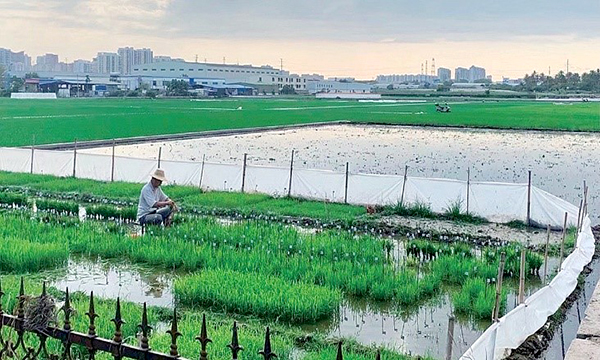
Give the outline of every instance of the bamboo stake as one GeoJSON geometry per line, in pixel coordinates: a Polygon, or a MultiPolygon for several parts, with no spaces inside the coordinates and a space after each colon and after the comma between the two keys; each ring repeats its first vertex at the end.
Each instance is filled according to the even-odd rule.
{"type": "Polygon", "coordinates": [[[34,164],[34,159],[35,141],[35,135],[33,135],[32,140],[31,152],[30,167],[30,173],[33,174],[34,164]]]}
{"type": "Polygon", "coordinates": [[[544,265],[543,280],[544,285],[546,282],[548,267],[548,260],[549,242],[550,238],[551,226],[549,223],[547,226],[547,237],[545,249],[544,258],[544,265]]]}
{"type": "Polygon", "coordinates": [[[111,182],[115,181],[114,180],[115,164],[115,140],[113,139],[112,145],[112,149],[111,166],[111,182]]]}
{"type": "Polygon", "coordinates": [[[401,197],[400,204],[403,205],[404,196],[405,192],[405,187],[407,180],[407,175],[408,165],[405,165],[405,168],[403,182],[401,194],[401,197]]]}
{"type": "Polygon", "coordinates": [[[566,236],[567,228],[567,222],[568,214],[569,213],[565,212],[563,230],[561,244],[560,250],[560,254],[559,271],[562,266],[563,259],[564,253],[564,245],[566,236]]]}
{"type": "Polygon", "coordinates": [[[470,168],[468,168],[467,171],[467,181],[466,200],[466,213],[468,216],[469,212],[469,208],[470,202],[469,204],[470,196],[470,168]]]}
{"type": "Polygon", "coordinates": [[[452,358],[452,354],[454,338],[454,324],[455,318],[451,315],[449,318],[447,334],[447,339],[446,356],[445,360],[451,360],[452,358]]]}
{"type": "Polygon", "coordinates": [[[203,154],[201,169],[200,177],[199,182],[199,187],[201,190],[202,186],[202,183],[204,171],[205,161],[205,154],[203,154]]]}
{"type": "Polygon", "coordinates": [[[291,197],[291,192],[293,175],[293,171],[294,155],[294,151],[293,149],[291,154],[290,169],[289,177],[288,192],[288,197],[291,197]]]}
{"type": "Polygon", "coordinates": [[[527,206],[527,225],[530,226],[531,226],[531,170],[529,170],[528,173],[528,187],[527,206]]]}
{"type": "Polygon", "coordinates": [[[77,139],[75,139],[74,142],[74,146],[73,163],[73,168],[72,175],[74,179],[76,176],[76,168],[77,150],[77,139]]]}
{"type": "Polygon", "coordinates": [[[344,201],[345,204],[347,204],[348,192],[349,171],[349,164],[350,163],[346,162],[345,181],[344,201]]]}
{"type": "Polygon", "coordinates": [[[247,153],[244,153],[243,162],[242,182],[241,187],[241,192],[244,193],[245,187],[246,168],[247,162],[247,153]]]}
{"type": "Polygon", "coordinates": [[[499,311],[501,295],[503,277],[503,273],[506,259],[506,253],[502,252],[501,256],[501,260],[499,265],[497,281],[496,288],[496,296],[492,319],[496,323],[498,320],[499,311]]]}
{"type": "Polygon", "coordinates": [[[524,298],[525,276],[525,268],[526,250],[524,247],[521,251],[520,268],[519,287],[519,291],[518,298],[519,304],[523,304],[524,302],[524,298]]]}
{"type": "Polygon", "coordinates": [[[583,207],[583,199],[581,199],[580,202],[578,213],[577,226],[576,224],[577,233],[579,233],[580,229],[582,215],[583,207]]]}
{"type": "Polygon", "coordinates": [[[162,147],[159,147],[158,158],[157,167],[160,168],[161,166],[161,159],[162,151],[162,147]]]}

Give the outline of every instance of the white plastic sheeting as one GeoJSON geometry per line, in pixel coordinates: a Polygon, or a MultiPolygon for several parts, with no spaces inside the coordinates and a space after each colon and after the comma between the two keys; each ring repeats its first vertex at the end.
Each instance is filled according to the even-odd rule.
{"type": "Polygon", "coordinates": [[[561,263],[561,269],[549,284],[532,295],[521,304],[489,327],[463,355],[460,360],[501,359],[509,353],[511,349],[515,349],[545,324],[549,316],[555,313],[577,285],[577,279],[583,269],[592,259],[595,249],[595,241],[591,229],[590,219],[587,215],[583,221],[582,229],[578,235],[575,250],[561,263]]]}
{"type": "MultiPolygon", "coordinates": [[[[444,212],[458,203],[462,210],[498,222],[504,222],[517,219],[527,221],[528,184],[470,182],[458,180],[414,177],[408,176],[405,182],[403,176],[392,175],[350,174],[325,170],[299,169],[295,168],[292,175],[291,196],[338,202],[344,202],[347,193],[347,203],[362,205],[384,205],[397,204],[402,200],[407,205],[418,203],[428,204],[434,212],[444,212]],[[467,210],[467,190],[469,194],[469,207],[467,210]]],[[[241,191],[244,179],[244,191],[265,193],[276,196],[288,195],[289,188],[289,168],[247,165],[245,173],[242,165],[231,165],[206,162],[162,161],[160,166],[165,170],[170,183],[182,185],[201,186],[204,190],[241,191]]],[[[146,183],[158,164],[155,160],[116,156],[113,161],[111,156],[85,153],[77,153],[76,164],[76,177],[106,181],[110,181],[114,165],[114,181],[146,183]]],[[[578,208],[538,188],[531,187],[531,220],[540,225],[549,224],[559,229],[563,226],[564,213],[568,212],[568,225],[574,225],[577,220],[578,208]]],[[[73,151],[49,151],[35,150],[33,172],[61,176],[72,176],[73,151]]],[[[0,170],[16,172],[30,172],[31,149],[0,148],[0,170]]]]}

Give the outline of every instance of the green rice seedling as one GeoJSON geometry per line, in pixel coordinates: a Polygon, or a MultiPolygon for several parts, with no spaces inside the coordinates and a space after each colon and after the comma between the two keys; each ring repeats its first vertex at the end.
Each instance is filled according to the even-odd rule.
{"type": "MultiPolygon", "coordinates": [[[[453,295],[453,305],[456,312],[469,315],[476,319],[490,319],[495,302],[495,287],[481,278],[468,278],[465,282],[460,291],[453,295]]],[[[506,306],[506,289],[502,289],[500,314],[502,314],[506,306]]]]}
{"type": "Polygon", "coordinates": [[[192,306],[202,305],[229,312],[245,315],[252,315],[265,318],[278,319],[285,322],[298,323],[314,322],[320,319],[329,317],[338,310],[341,299],[341,292],[324,287],[297,282],[293,283],[274,276],[246,273],[230,270],[214,269],[216,270],[205,270],[198,274],[180,277],[174,281],[174,293],[181,304],[192,306]]]}
{"type": "Polygon", "coordinates": [[[44,269],[53,268],[66,263],[69,257],[69,253],[67,244],[63,242],[45,243],[38,243],[25,240],[13,236],[11,237],[0,237],[0,271],[15,273],[35,272],[44,269]]]}
{"type": "MultiPolygon", "coordinates": [[[[375,360],[378,351],[382,359],[399,360],[434,360],[434,358],[427,356],[419,356],[415,357],[408,355],[400,354],[392,349],[363,345],[352,339],[342,339],[342,354],[344,359],[361,360],[375,360]]],[[[321,340],[317,337],[310,339],[302,344],[303,354],[303,359],[310,360],[328,360],[335,359],[337,355],[337,343],[327,340],[321,340]]]]}
{"type": "Polygon", "coordinates": [[[0,202],[1,204],[12,205],[23,206],[27,206],[27,198],[25,195],[18,193],[14,192],[0,191],[0,202]]]}
{"type": "Polygon", "coordinates": [[[91,205],[86,207],[86,215],[92,217],[97,216],[104,219],[117,219],[136,220],[137,214],[137,208],[133,207],[118,207],[111,205],[91,205]]]}
{"type": "Polygon", "coordinates": [[[78,202],[70,201],[60,201],[48,199],[43,199],[37,198],[39,199],[35,199],[35,203],[38,210],[54,212],[60,214],[78,214],[79,208],[78,202]]]}

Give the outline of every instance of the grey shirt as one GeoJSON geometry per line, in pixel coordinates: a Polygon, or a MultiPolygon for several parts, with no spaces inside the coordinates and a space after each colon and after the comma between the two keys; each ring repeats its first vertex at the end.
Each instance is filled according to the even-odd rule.
{"type": "Polygon", "coordinates": [[[137,215],[138,220],[143,216],[148,214],[154,212],[155,208],[152,208],[154,204],[160,201],[165,201],[169,199],[163,192],[160,186],[155,189],[152,185],[150,181],[142,188],[139,201],[137,215]]]}

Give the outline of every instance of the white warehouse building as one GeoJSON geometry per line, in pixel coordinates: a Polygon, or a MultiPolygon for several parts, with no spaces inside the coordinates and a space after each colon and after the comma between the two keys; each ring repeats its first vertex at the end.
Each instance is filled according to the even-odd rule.
{"type": "Polygon", "coordinates": [[[307,84],[307,89],[310,94],[323,93],[372,93],[372,85],[368,84],[353,82],[338,81],[328,80],[322,80],[320,81],[309,81],[307,84]]]}

